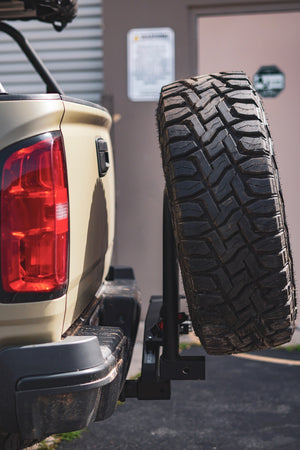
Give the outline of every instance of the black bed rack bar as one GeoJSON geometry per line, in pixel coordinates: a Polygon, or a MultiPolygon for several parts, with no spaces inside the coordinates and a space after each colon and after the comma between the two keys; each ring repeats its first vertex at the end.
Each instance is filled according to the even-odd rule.
{"type": "Polygon", "coordinates": [[[23,36],[23,34],[10,25],[4,22],[0,22],[0,31],[5,33],[12,37],[12,38],[19,46],[38,74],[46,85],[47,89],[47,93],[55,93],[63,95],[63,92],[44,64],[30,44],[28,40],[23,36]]]}

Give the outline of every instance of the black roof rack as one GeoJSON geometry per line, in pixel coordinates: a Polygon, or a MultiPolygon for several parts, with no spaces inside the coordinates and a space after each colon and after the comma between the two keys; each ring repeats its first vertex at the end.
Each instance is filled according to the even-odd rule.
{"type": "Polygon", "coordinates": [[[76,17],[78,7],[77,0],[0,0],[0,20],[30,20],[35,19],[43,22],[52,23],[54,27],[57,31],[61,31],[70,22],[76,17]]]}

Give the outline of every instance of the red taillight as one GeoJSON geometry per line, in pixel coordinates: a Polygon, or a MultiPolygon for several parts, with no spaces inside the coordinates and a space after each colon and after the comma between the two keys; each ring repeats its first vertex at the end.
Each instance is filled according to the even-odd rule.
{"type": "Polygon", "coordinates": [[[10,292],[26,292],[35,291],[44,292],[62,289],[66,286],[68,270],[68,231],[69,226],[68,209],[68,195],[64,154],[62,142],[60,136],[47,134],[34,144],[23,147],[11,154],[5,161],[2,172],[1,199],[1,267],[3,289],[10,292]]]}

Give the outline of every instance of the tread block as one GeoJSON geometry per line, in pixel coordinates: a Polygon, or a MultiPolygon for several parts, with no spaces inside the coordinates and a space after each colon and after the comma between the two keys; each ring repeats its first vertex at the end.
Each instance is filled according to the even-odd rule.
{"type": "Polygon", "coordinates": [[[276,255],[261,255],[260,257],[260,261],[262,265],[266,268],[273,269],[281,269],[284,264],[286,259],[284,254],[280,253],[282,254],[276,255]]]}
{"type": "Polygon", "coordinates": [[[171,142],[168,146],[169,154],[171,159],[185,156],[191,153],[197,149],[197,145],[194,141],[188,140],[186,141],[181,141],[171,142]]]}
{"type": "Polygon", "coordinates": [[[275,197],[272,198],[262,199],[254,201],[254,203],[247,205],[247,207],[246,208],[249,214],[262,215],[264,216],[270,214],[274,215],[280,213],[280,208],[279,199],[275,197]]]}
{"type": "Polygon", "coordinates": [[[177,201],[187,197],[193,196],[200,193],[204,188],[204,186],[202,182],[198,180],[182,180],[177,181],[175,188],[177,201]]]}
{"type": "Polygon", "coordinates": [[[248,154],[252,156],[269,155],[270,153],[267,140],[262,138],[263,137],[253,137],[243,136],[239,141],[238,145],[240,150],[246,154],[248,154]]]}
{"type": "Polygon", "coordinates": [[[233,125],[234,130],[239,134],[247,135],[260,136],[258,135],[264,136],[264,130],[263,126],[259,121],[255,120],[244,120],[246,121],[239,122],[233,125]]]}
{"type": "Polygon", "coordinates": [[[228,135],[228,134],[227,130],[223,129],[218,133],[217,134],[212,142],[205,145],[204,149],[209,158],[212,159],[222,153],[225,149],[225,147],[223,141],[223,139],[225,143],[225,139],[228,135]]]}
{"type": "Polygon", "coordinates": [[[206,131],[202,137],[202,141],[205,145],[206,144],[210,143],[215,136],[216,136],[217,132],[224,128],[224,125],[222,121],[219,117],[217,117],[205,124],[206,131]]]}
{"type": "Polygon", "coordinates": [[[279,252],[286,247],[286,242],[285,237],[283,232],[282,232],[280,233],[279,233],[274,236],[265,236],[260,240],[254,243],[253,245],[257,253],[269,253],[269,252],[273,253],[277,253],[279,252]]]}
{"type": "Polygon", "coordinates": [[[216,101],[212,100],[212,101],[205,105],[205,107],[204,108],[201,104],[202,108],[203,109],[199,110],[199,116],[200,116],[203,123],[205,123],[210,120],[211,120],[218,115],[218,111],[216,107],[216,106],[218,103],[218,101],[216,101]]]}
{"type": "Polygon", "coordinates": [[[204,214],[203,208],[196,202],[186,202],[181,205],[180,212],[180,218],[188,219],[191,218],[199,218],[203,216],[204,214]]]}
{"type": "Polygon", "coordinates": [[[225,79],[223,80],[230,79],[241,79],[243,80],[248,79],[243,71],[233,71],[231,72],[220,72],[220,74],[212,74],[215,76],[220,79],[225,79]]]}
{"type": "Polygon", "coordinates": [[[204,293],[202,294],[198,294],[196,298],[197,304],[201,305],[202,313],[203,314],[211,315],[215,315],[215,311],[218,311],[218,305],[223,305],[224,301],[223,297],[220,295],[215,295],[204,293]],[[206,311],[203,309],[206,308],[206,311]]]}
{"type": "Polygon", "coordinates": [[[213,196],[208,190],[205,190],[202,194],[197,197],[197,200],[199,200],[203,208],[206,212],[207,216],[207,218],[211,218],[212,222],[219,213],[219,209],[213,196]]]}
{"type": "Polygon", "coordinates": [[[205,236],[208,241],[209,241],[211,246],[215,251],[216,254],[221,256],[225,254],[226,250],[226,248],[223,240],[221,236],[221,233],[214,230],[210,232],[205,236]]]}
{"type": "Polygon", "coordinates": [[[249,155],[252,157],[264,155],[269,155],[270,153],[267,140],[262,138],[263,137],[254,137],[242,136],[238,143],[239,151],[240,149],[241,153],[249,155]]]}
{"type": "Polygon", "coordinates": [[[270,311],[264,313],[263,316],[264,320],[269,320],[273,322],[270,324],[273,330],[274,330],[274,325],[273,321],[279,319],[281,323],[281,318],[285,318],[289,316],[291,311],[290,310],[290,306],[288,305],[284,305],[277,307],[270,311]]]}
{"type": "Polygon", "coordinates": [[[182,92],[185,91],[185,86],[182,85],[178,83],[175,83],[173,87],[172,86],[168,88],[169,87],[164,87],[161,92],[161,98],[165,100],[167,98],[174,95],[174,94],[177,95],[182,92]]]}
{"type": "Polygon", "coordinates": [[[212,277],[207,276],[203,275],[198,275],[194,277],[193,278],[193,286],[194,290],[203,292],[206,291],[210,292],[215,290],[217,287],[215,282],[212,277]]]}
{"type": "Polygon", "coordinates": [[[166,141],[167,143],[174,138],[178,139],[179,138],[187,138],[191,135],[190,131],[186,125],[179,125],[175,124],[177,125],[172,125],[167,128],[166,131],[167,139],[166,141]]]}
{"type": "Polygon", "coordinates": [[[241,178],[237,173],[232,180],[231,185],[236,198],[238,201],[240,205],[247,205],[249,201],[253,200],[253,197],[249,196],[247,192],[246,191],[245,186],[241,178]]]}
{"type": "Polygon", "coordinates": [[[189,116],[191,113],[190,109],[186,107],[178,107],[165,111],[165,123],[168,125],[174,123],[172,122],[180,121],[185,118],[189,116]]]}
{"type": "Polygon", "coordinates": [[[197,274],[202,271],[206,272],[210,270],[218,268],[218,264],[215,258],[208,258],[201,256],[200,258],[196,256],[191,256],[193,257],[185,257],[185,261],[190,269],[189,270],[189,271],[192,275],[193,273],[197,274]]]}
{"type": "MultiPolygon", "coordinates": [[[[212,78],[208,78],[204,83],[201,83],[200,78],[199,76],[198,82],[194,83],[194,89],[196,93],[200,94],[200,98],[202,98],[201,94],[204,92],[206,92],[210,89],[212,88],[212,83],[213,79],[212,78]],[[200,84],[199,82],[200,80],[200,84]]],[[[214,93],[215,91],[213,90],[212,92],[214,93]]]]}
{"type": "Polygon", "coordinates": [[[255,222],[255,226],[257,231],[260,232],[272,233],[277,233],[278,231],[283,229],[283,225],[281,216],[279,215],[278,215],[274,217],[258,217],[255,222]]]}
{"type": "Polygon", "coordinates": [[[218,110],[221,116],[227,124],[231,124],[236,123],[239,119],[236,117],[232,115],[230,106],[228,107],[226,103],[223,101],[221,101],[218,106],[218,110]]]}
{"type": "Polygon", "coordinates": [[[231,87],[230,89],[227,85],[226,87],[226,82],[222,82],[222,81],[218,79],[214,79],[212,82],[212,85],[218,92],[223,93],[231,91],[231,87]]]}
{"type": "Polygon", "coordinates": [[[220,267],[217,270],[213,271],[213,275],[216,282],[222,293],[223,292],[227,298],[228,294],[232,291],[233,287],[231,280],[224,269],[220,267]]]}
{"type": "Polygon", "coordinates": [[[273,175],[273,166],[270,159],[259,157],[261,158],[250,159],[240,164],[240,168],[241,168],[243,173],[245,173],[249,175],[273,175]]]}
{"type": "Polygon", "coordinates": [[[289,284],[290,276],[291,276],[290,271],[288,266],[285,266],[279,273],[275,273],[267,274],[266,275],[262,281],[264,287],[268,289],[273,288],[279,284],[280,285],[284,288],[285,287],[289,284]]]}
{"type": "Polygon", "coordinates": [[[227,134],[224,139],[223,142],[227,151],[230,155],[232,159],[236,162],[238,162],[245,159],[245,155],[241,154],[239,151],[236,143],[232,136],[227,134]]]}
{"type": "Polygon", "coordinates": [[[267,197],[271,195],[275,192],[276,192],[275,187],[275,183],[274,178],[249,178],[246,183],[252,193],[257,196],[261,195],[262,196],[267,197]]]}
{"type": "Polygon", "coordinates": [[[169,108],[180,107],[185,105],[185,100],[180,96],[176,96],[174,97],[170,97],[166,98],[164,104],[166,109],[169,108]]]}
{"type": "Polygon", "coordinates": [[[202,256],[206,256],[210,254],[211,250],[205,241],[201,241],[195,240],[197,241],[191,240],[186,240],[182,242],[182,246],[183,245],[185,250],[185,254],[192,256],[193,255],[202,256]]]}
{"type": "Polygon", "coordinates": [[[219,213],[216,217],[215,219],[215,223],[218,227],[226,221],[229,221],[232,214],[240,209],[239,205],[234,196],[232,196],[227,198],[219,205],[219,213]]]}
{"type": "Polygon", "coordinates": [[[217,182],[221,176],[226,177],[227,175],[227,171],[232,168],[232,165],[227,155],[226,154],[222,154],[216,158],[211,164],[213,169],[212,173],[210,174],[208,179],[209,183],[213,184],[217,182]]]}
{"type": "Polygon", "coordinates": [[[205,221],[189,221],[191,222],[186,222],[181,225],[181,230],[183,238],[192,238],[201,236],[211,229],[210,224],[205,221]]]}
{"type": "Polygon", "coordinates": [[[181,88],[183,87],[181,82],[179,81],[174,81],[176,82],[171,83],[166,86],[164,86],[162,91],[165,92],[172,90],[173,91],[174,89],[181,88]]]}
{"type": "Polygon", "coordinates": [[[185,93],[185,97],[190,105],[195,109],[197,109],[201,107],[201,100],[200,100],[198,95],[192,90],[187,90],[185,93]]]}
{"type": "Polygon", "coordinates": [[[218,94],[215,89],[211,89],[208,91],[203,92],[200,96],[201,100],[201,105],[202,109],[206,108],[208,106],[213,104],[217,105],[219,101],[218,98],[218,94]]]}
{"type": "Polygon", "coordinates": [[[227,82],[227,83],[230,87],[239,88],[249,88],[249,81],[246,79],[236,79],[230,78],[227,82]]]}
{"type": "Polygon", "coordinates": [[[194,163],[200,171],[204,178],[208,178],[212,172],[212,167],[211,165],[206,158],[202,150],[198,150],[193,154],[191,158],[193,159],[194,163]]]}
{"type": "Polygon", "coordinates": [[[185,122],[190,128],[190,129],[194,136],[195,137],[198,139],[200,139],[203,134],[204,134],[206,130],[205,129],[195,114],[192,115],[192,116],[186,119],[185,118],[185,122]]]}
{"type": "Polygon", "coordinates": [[[252,90],[232,90],[232,91],[225,94],[225,99],[231,101],[236,101],[246,103],[252,103],[254,102],[256,106],[258,106],[258,102],[252,90]]]}
{"type": "Polygon", "coordinates": [[[244,267],[244,263],[249,254],[249,250],[246,246],[246,248],[242,248],[236,255],[234,259],[229,262],[226,263],[226,268],[229,272],[231,276],[239,272],[244,267]]]}
{"type": "Polygon", "coordinates": [[[251,104],[239,103],[234,103],[232,107],[232,109],[235,113],[238,116],[242,118],[254,118],[259,119],[261,118],[261,114],[259,113],[259,109],[256,105],[255,103],[251,104]]]}
{"type": "Polygon", "coordinates": [[[181,177],[193,177],[196,173],[197,175],[197,171],[192,161],[188,160],[182,161],[177,160],[172,163],[171,167],[173,170],[173,176],[174,178],[181,177]]]}
{"type": "Polygon", "coordinates": [[[239,221],[239,227],[241,235],[247,243],[253,245],[254,242],[258,240],[261,236],[257,231],[253,229],[253,226],[251,221],[247,216],[243,215],[239,221]]]}
{"type": "Polygon", "coordinates": [[[236,175],[235,173],[235,169],[231,168],[227,170],[226,175],[227,176],[223,177],[221,182],[220,183],[213,186],[212,189],[214,196],[218,202],[222,201],[224,198],[232,194],[233,190],[232,189],[232,183],[236,175]]]}

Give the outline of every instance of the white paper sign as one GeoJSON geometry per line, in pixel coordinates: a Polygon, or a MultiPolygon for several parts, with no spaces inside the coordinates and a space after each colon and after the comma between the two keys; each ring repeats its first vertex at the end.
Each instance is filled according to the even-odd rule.
{"type": "Polygon", "coordinates": [[[158,101],[160,92],[162,86],[174,81],[175,75],[175,60],[174,37],[174,31],[170,28],[138,28],[129,30],[127,37],[127,54],[128,76],[128,96],[131,101],[158,101]]]}

